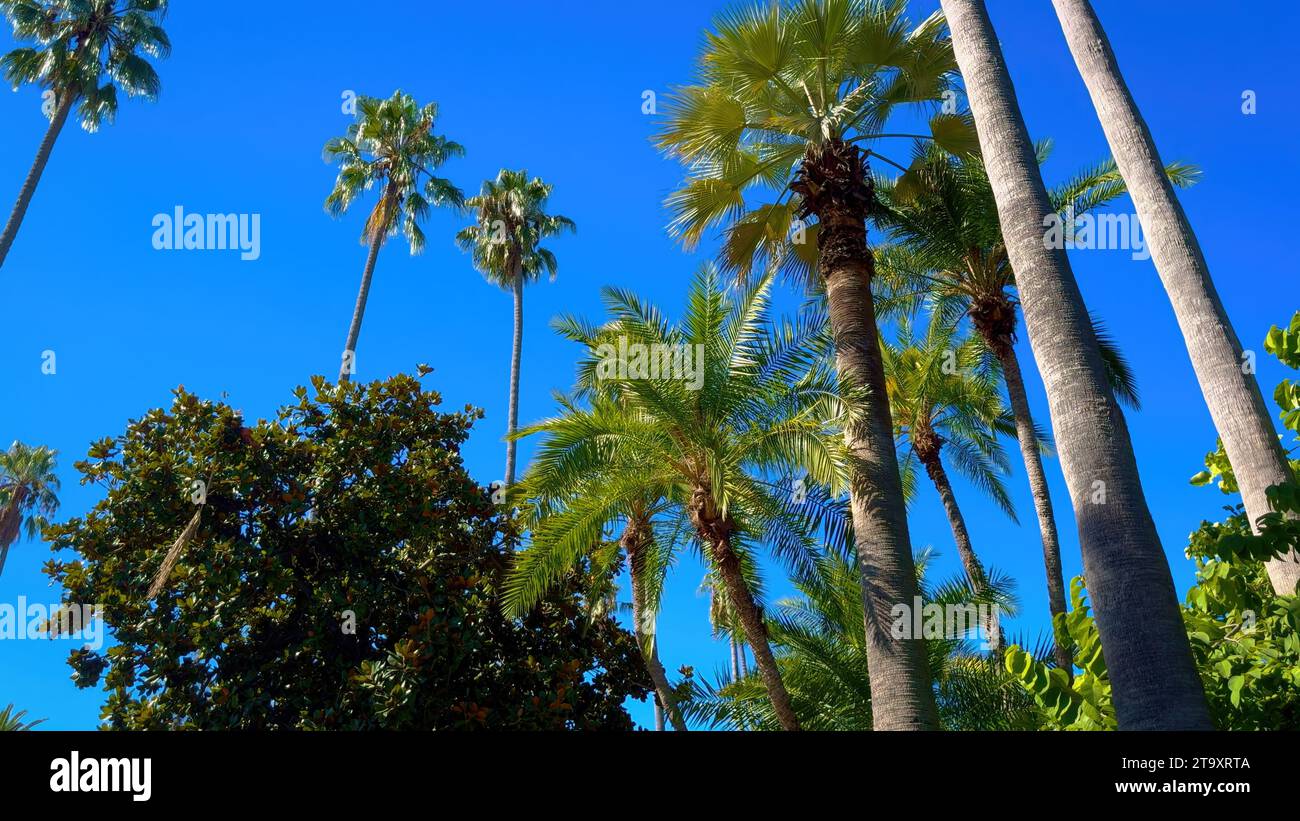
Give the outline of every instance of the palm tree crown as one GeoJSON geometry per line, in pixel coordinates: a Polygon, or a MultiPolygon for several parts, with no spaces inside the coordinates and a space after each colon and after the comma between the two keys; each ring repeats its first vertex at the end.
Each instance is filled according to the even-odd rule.
{"type": "Polygon", "coordinates": [[[325,202],[327,211],[336,216],[346,213],[353,201],[364,192],[377,187],[381,195],[368,217],[361,240],[364,245],[402,232],[413,255],[422,252],[426,240],[420,225],[434,207],[450,207],[459,211],[464,205],[464,195],[453,183],[433,173],[444,163],[465,153],[461,145],[433,132],[439,111],[436,102],[420,107],[412,97],[399,90],[386,100],[360,96],[357,101],[357,116],[344,137],[331,139],[324,148],[325,159],[340,165],[334,188],[325,202]]]}
{"type": "Polygon", "coordinates": [[[16,440],[7,451],[0,454],[0,572],[2,572],[9,549],[23,534],[29,539],[36,538],[47,524],[47,519],[57,511],[59,501],[56,494],[61,484],[55,474],[56,452],[42,446],[33,448],[16,440]]]}
{"type": "Polygon", "coordinates": [[[577,228],[568,217],[547,214],[545,209],[553,187],[537,177],[529,179],[526,171],[501,170],[495,179],[483,182],[480,194],[468,199],[464,204],[476,212],[476,223],[461,230],[457,236],[457,243],[472,256],[475,267],[491,282],[506,289],[512,288],[517,277],[529,282],[537,281],[543,273],[553,280],[558,269],[554,253],[540,245],[543,240],[577,228]]]}
{"type": "Polygon", "coordinates": [[[0,58],[0,70],[15,89],[28,82],[53,90],[59,102],[78,100],[82,127],[91,132],[114,120],[118,105],[118,87],[129,95],[155,100],[162,88],[158,75],[145,57],[164,58],[170,53],[170,40],[161,25],[169,4],[165,0],[0,0],[0,8],[11,23],[16,41],[35,41],[35,46],[16,49],[0,58]]]}

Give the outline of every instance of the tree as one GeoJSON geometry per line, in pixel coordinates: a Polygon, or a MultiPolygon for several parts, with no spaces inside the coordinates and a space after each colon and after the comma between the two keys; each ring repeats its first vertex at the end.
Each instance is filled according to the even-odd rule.
{"type": "MultiPolygon", "coordinates": [[[[1017,321],[1014,273],[1003,241],[994,197],[984,165],[978,155],[955,156],[933,146],[918,146],[908,171],[896,181],[878,177],[875,184],[880,206],[874,215],[894,243],[877,253],[877,295],[880,314],[913,313],[925,301],[954,325],[967,315],[980,338],[999,360],[1015,422],[1015,430],[1035,506],[1043,549],[1050,611],[1054,617],[1067,611],[1065,586],[1055,514],[1042,460],[1046,438],[1033,419],[1015,346],[1017,321]]],[[[1104,160],[1048,193],[1053,209],[1064,220],[1078,220],[1122,195],[1126,189],[1112,160],[1104,160]]],[[[1138,408],[1136,381],[1121,351],[1094,317],[1093,325],[1110,384],[1121,403],[1138,408]]],[[[1195,182],[1197,171],[1193,166],[1175,163],[1165,170],[1171,180],[1181,187],[1195,182]]],[[[1065,640],[1057,643],[1055,655],[1058,667],[1067,672],[1073,668],[1065,640]]],[[[1045,140],[1036,145],[1036,160],[1045,163],[1051,152],[1052,142],[1045,140]]]]}
{"type": "Polygon", "coordinates": [[[762,613],[756,550],[765,541],[789,566],[807,568],[820,551],[803,514],[766,477],[804,475],[823,488],[842,485],[842,453],[823,416],[834,385],[809,343],[820,333],[815,320],[767,327],[771,275],[762,278],[733,301],[721,286],[717,270],[710,266],[693,280],[682,321],[672,326],[658,310],[626,292],[608,287],[603,293],[613,321],[599,328],[570,317],[559,324],[563,332],[586,347],[578,384],[588,387],[588,408],[566,403],[560,415],[523,429],[519,435],[543,434],[538,465],[561,476],[581,477],[585,484],[518,560],[516,582],[506,595],[513,601],[526,602],[601,538],[599,529],[634,500],[660,497],[681,507],[705,562],[718,577],[730,611],[738,618],[781,727],[790,731],[800,728],[771,652],[762,613]]]}
{"type": "MultiPolygon", "coordinates": [[[[778,265],[811,281],[827,298],[840,381],[860,397],[844,435],[853,459],[851,489],[870,632],[870,667],[878,729],[925,729],[937,726],[923,642],[893,640],[881,619],[895,602],[911,601],[915,587],[911,548],[887,402],[870,284],[874,271],[864,226],[873,198],[866,157],[877,153],[859,146],[889,136],[883,128],[896,106],[938,99],[955,67],[938,14],[913,27],[904,15],[906,4],[831,0],[800,0],[796,2],[759,2],[719,16],[707,36],[694,83],[678,90],[668,104],[668,117],[658,137],[659,146],[691,167],[687,182],[667,200],[676,217],[671,226],[690,249],[710,227],[727,224],[721,260],[728,271],[744,277],[757,265],[778,265]]],[[[956,151],[971,138],[965,119],[941,113],[931,120],[932,137],[956,151]]]]}
{"type": "Polygon", "coordinates": [[[47,719],[40,719],[29,721],[24,720],[27,714],[26,710],[15,711],[14,705],[10,704],[0,710],[0,732],[9,731],[30,731],[47,719]]]}
{"type": "Polygon", "coordinates": [[[545,209],[553,187],[536,177],[529,181],[527,171],[511,171],[502,169],[494,180],[485,181],[479,195],[466,201],[466,205],[475,210],[477,222],[458,233],[457,240],[463,249],[471,253],[475,266],[490,282],[512,292],[514,300],[514,322],[509,399],[505,486],[514,485],[516,466],[517,428],[523,325],[523,291],[525,284],[537,281],[545,272],[553,282],[557,271],[557,263],[553,252],[539,245],[543,240],[577,228],[573,221],[564,216],[547,214],[545,209]]]}
{"type": "MultiPolygon", "coordinates": [[[[900,322],[898,342],[882,341],[882,354],[892,414],[905,474],[919,461],[940,496],[969,585],[977,596],[986,597],[991,593],[986,570],[974,550],[969,532],[944,464],[945,452],[952,465],[1015,521],[1014,506],[1002,480],[1010,465],[998,436],[1014,432],[1014,425],[1002,404],[999,390],[1000,376],[992,355],[976,336],[961,338],[956,328],[945,323],[942,315],[932,315],[919,339],[909,318],[900,322]]],[[[995,619],[985,624],[987,639],[995,649],[1001,647],[1001,632],[995,619]]]]}
{"type": "Polygon", "coordinates": [[[1203,689],[1193,664],[1169,568],[1145,499],[1124,417],[1109,385],[1101,351],[1064,249],[1048,247],[1043,234],[1052,210],[1002,54],[983,3],[978,0],[942,0],[973,114],[1010,262],[1014,269],[1031,345],[1046,387],[1055,438],[1077,518],[1083,561],[1114,691],[1119,726],[1124,729],[1208,729],[1210,725],[1203,689]]]}
{"type": "Polygon", "coordinates": [[[48,525],[48,520],[58,509],[59,501],[56,495],[61,483],[55,473],[57,453],[43,446],[33,448],[15,440],[6,452],[0,454],[0,574],[3,571],[10,548],[24,533],[29,540],[36,539],[48,525]]]}
{"type": "Polygon", "coordinates": [[[150,410],[118,436],[96,441],[78,467],[84,481],[104,486],[107,495],[87,514],[46,530],[57,556],[45,569],[70,601],[101,602],[117,643],[102,654],[75,650],[69,658],[77,685],[106,690],[105,722],[114,729],[632,729],[623,701],[648,695],[632,637],[607,616],[591,616],[572,574],[522,620],[505,617],[498,596],[511,553],[502,545],[500,511],[465,471],[459,452],[480,412],[441,413],[439,396],[408,375],[385,381],[331,385],[318,376],[272,419],[249,424],[232,408],[177,389],[171,408],[150,410]],[[155,600],[146,594],[174,536],[192,516],[197,503],[201,519],[155,600]]]}
{"type": "MultiPolygon", "coordinates": [[[[779,601],[768,621],[783,677],[790,685],[793,703],[804,727],[819,730],[858,731],[871,730],[873,701],[866,668],[866,643],[861,589],[852,555],[834,555],[818,565],[814,576],[796,581],[800,597],[779,601]]],[[[947,636],[927,642],[942,728],[952,730],[1036,730],[1041,720],[1030,697],[992,661],[975,653],[968,639],[947,636]]],[[[744,676],[720,686],[696,681],[687,710],[693,719],[716,727],[774,729],[778,726],[755,676],[744,676]]],[[[927,550],[916,557],[918,584],[924,604],[941,608],[968,608],[984,601],[965,578],[927,584],[925,571],[933,555],[927,550]]],[[[994,574],[990,580],[999,601],[1011,601],[1011,582],[994,574]]]]}
{"type": "Polygon", "coordinates": [[[355,370],[356,348],[379,250],[387,238],[402,232],[412,255],[422,252],[426,239],[420,225],[434,207],[449,207],[459,212],[464,206],[463,193],[448,180],[437,176],[433,172],[452,158],[464,156],[463,146],[433,132],[439,111],[436,102],[420,107],[413,97],[398,90],[387,100],[359,96],[356,118],[344,137],[330,139],[323,150],[326,160],[340,164],[335,184],[324,205],[333,217],[346,213],[354,200],[364,192],[377,187],[380,196],[367,218],[360,242],[369,247],[363,275],[343,354],[339,381],[347,381],[355,370]]]}
{"type": "MultiPolygon", "coordinates": [[[[1246,509],[1252,523],[1270,511],[1267,489],[1293,478],[1254,374],[1211,278],[1206,259],[1186,214],[1161,169],[1161,159],[1152,136],[1123,77],[1108,38],[1088,0],[1052,0],[1077,66],[1090,94],[1111,149],[1129,190],[1149,243],[1153,261],[1172,304],[1204,398],[1239,481],[1246,509]]],[[[1300,553],[1292,551],[1268,562],[1268,571],[1277,594],[1295,595],[1300,580],[1300,553]]]]}
{"type": "Polygon", "coordinates": [[[155,101],[162,87],[159,78],[145,57],[164,58],[170,53],[170,42],[161,24],[167,9],[167,0],[0,0],[0,9],[11,24],[15,40],[37,42],[35,47],[20,47],[0,57],[0,71],[15,90],[30,82],[52,94],[43,110],[51,121],[0,238],[0,268],[14,241],[58,137],[72,111],[78,105],[82,128],[93,134],[103,123],[113,123],[117,112],[119,87],[129,95],[155,101]]]}

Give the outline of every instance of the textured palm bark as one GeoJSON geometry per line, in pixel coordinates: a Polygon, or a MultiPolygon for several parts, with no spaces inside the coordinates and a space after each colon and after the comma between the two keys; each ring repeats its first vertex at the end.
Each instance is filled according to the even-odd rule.
{"type": "Polygon", "coordinates": [[[59,102],[38,150],[32,166],[21,187],[14,207],[0,237],[0,267],[2,267],[24,218],[57,139],[63,128],[76,99],[76,95],[65,92],[59,102]]]}
{"type": "Polygon", "coordinates": [[[862,394],[864,401],[855,406],[843,433],[851,458],[850,494],[858,564],[862,581],[874,730],[939,729],[924,639],[893,637],[891,612],[897,604],[912,608],[917,588],[871,288],[874,265],[866,240],[865,222],[873,197],[865,162],[856,146],[833,140],[820,149],[810,147],[793,188],[804,201],[804,213],[818,215],[819,274],[824,282],[838,378],[846,390],[862,394]]]}
{"type": "Polygon", "coordinates": [[[341,384],[348,381],[356,366],[356,349],[379,251],[384,239],[384,228],[387,224],[387,214],[395,197],[394,189],[389,186],[379,207],[382,211],[372,226],[368,252],[360,288],[350,324],[338,380],[341,384]]]}
{"type": "Polygon", "coordinates": [[[515,483],[517,442],[513,437],[517,430],[519,391],[523,328],[523,296],[524,286],[522,269],[515,272],[513,290],[514,312],[513,318],[514,322],[509,398],[508,423],[507,456],[505,474],[505,483],[508,488],[515,483]]]}
{"type": "MultiPolygon", "coordinates": [[[[1266,490],[1293,478],[1254,374],[1245,367],[1242,347],[1213,283],[1202,249],[1167,177],[1154,140],[1124,80],[1108,38],[1088,0],[1052,0],[1078,69],[1089,91],[1113,155],[1136,208],[1153,261],[1173,308],[1204,398],[1235,474],[1251,524],[1271,510],[1266,490]]],[[[1300,557],[1295,550],[1265,565],[1277,594],[1293,595],[1300,580],[1300,557]]]]}
{"type": "Polygon", "coordinates": [[[1056,635],[1054,618],[1067,612],[1066,596],[1058,533],[1051,499],[1018,358],[1012,346],[994,347],[1003,369],[1011,406],[1014,415],[1019,445],[1026,470],[1040,530],[1047,584],[1049,608],[1054,621],[1054,657],[1056,664],[1072,678],[1073,668],[1072,654],[1064,636],[1056,635]]]}
{"type": "Polygon", "coordinates": [[[1108,384],[1092,325],[1064,250],[1044,247],[1044,220],[1052,211],[998,41],[982,0],[941,0],[975,121],[1011,264],[1015,270],[1029,338],[1046,387],[1055,437],[1077,517],[1085,573],[1112,684],[1119,727],[1133,730],[1212,729],[1202,686],[1194,665],[1170,571],[1144,496],[1126,424],[1108,384]]]}
{"type": "Polygon", "coordinates": [[[645,608],[644,579],[645,553],[650,535],[649,526],[642,522],[629,522],[624,531],[621,541],[628,560],[632,599],[634,632],[655,691],[655,711],[656,729],[663,730],[663,716],[667,713],[675,730],[686,731],[687,727],[677,706],[664,668],[658,656],[656,638],[647,628],[649,621],[645,608]]]}
{"type": "Polygon", "coordinates": [[[778,722],[785,731],[798,731],[800,725],[770,647],[770,640],[763,614],[744,580],[740,559],[730,543],[736,528],[729,516],[722,516],[706,488],[696,488],[692,494],[689,510],[691,521],[710,555],[721,581],[729,611],[739,617],[746,639],[753,649],[754,658],[778,722]]]}

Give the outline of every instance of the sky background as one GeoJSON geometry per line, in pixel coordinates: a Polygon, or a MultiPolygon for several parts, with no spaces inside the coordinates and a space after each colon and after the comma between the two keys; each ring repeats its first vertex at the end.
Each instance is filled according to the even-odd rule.
{"type": "MultiPolygon", "coordinates": [[[[523,168],[553,184],[552,210],[575,219],[579,233],[552,241],[560,266],[558,280],[527,291],[520,420],[538,420],[553,411],[552,390],[570,388],[577,351],[547,328],[559,312],[602,317],[598,290],[607,283],[632,288],[676,317],[691,273],[710,256],[708,246],[689,256],[666,233],[663,203],[682,171],[651,146],[654,118],[642,114],[642,95],[688,81],[703,31],[721,4],[684,0],[637,3],[383,3],[385,14],[357,14],[354,3],[176,3],[166,22],[175,53],[157,66],[164,88],[158,103],[123,102],[117,124],[91,136],[70,123],[61,136],[3,272],[7,321],[0,357],[0,437],[58,449],[64,516],[82,515],[101,498],[99,489],[79,486],[73,466],[94,439],[121,434],[128,420],[169,402],[175,386],[227,400],[251,418],[270,417],[312,373],[335,375],[366,252],[357,242],[368,201],[337,221],[321,208],[335,176],[320,149],[350,123],[342,108],[345,91],[386,97],[398,88],[442,107],[438,130],[467,147],[443,172],[468,192],[503,167],[523,168]],[[262,258],[244,263],[236,252],[154,251],[152,218],[180,205],[189,213],[260,213],[262,258]],[[46,349],[58,356],[55,376],[40,371],[46,349]]],[[[1093,0],[1164,159],[1194,161],[1205,173],[1199,185],[1180,194],[1244,346],[1257,350],[1266,395],[1285,374],[1262,351],[1262,336],[1300,307],[1294,220],[1296,104],[1283,62],[1300,17],[1288,4],[1093,0]],[[1240,111],[1246,89],[1257,92],[1258,113],[1240,111]]],[[[358,378],[378,378],[428,362],[449,411],[471,402],[487,413],[463,451],[468,469],[484,485],[502,476],[511,330],[511,296],[484,281],[451,239],[465,220],[437,212],[425,225],[429,248],[417,258],[393,241],[380,255],[359,345],[358,378]]],[[[1126,351],[1138,378],[1144,409],[1128,415],[1145,489],[1180,592],[1194,579],[1183,549],[1188,534],[1229,500],[1187,483],[1216,438],[1154,266],[1122,250],[1070,252],[1085,298],[1126,351]]],[[[989,5],[1032,137],[1056,140],[1045,174],[1050,185],[1107,156],[1105,139],[1047,0],[992,0],[989,5]]],[[[1015,526],[959,478],[955,488],[982,559],[1017,579],[1022,614],[1007,630],[1036,638],[1049,627],[1040,542],[1022,469],[1008,479],[1023,524],[1015,526]]],[[[103,694],[74,688],[65,662],[69,641],[0,641],[0,705],[12,702],[53,729],[93,728],[103,694]]],[[[660,652],[670,672],[686,664],[712,681],[727,664],[727,645],[711,638],[700,562],[688,556],[672,571],[659,624],[660,652]]],[[[7,213],[46,127],[38,89],[0,90],[0,206],[7,213]]],[[[50,557],[45,543],[19,542],[0,580],[0,602],[59,600],[39,567],[50,557]]],[[[910,508],[912,542],[938,550],[937,572],[948,577],[960,568],[937,496],[924,486],[910,508]]],[[[1066,578],[1082,572],[1078,544],[1059,464],[1046,464],[1058,513],[1066,578]]],[[[1045,422],[1046,404],[1036,372],[1026,368],[1034,411],[1045,422]]],[[[790,591],[778,571],[768,583],[773,599],[790,591]]],[[[648,725],[649,706],[632,702],[633,718],[648,725]]],[[[800,297],[788,290],[777,302],[792,311],[800,297]]],[[[914,20],[938,6],[917,0],[914,20]]],[[[5,26],[0,51],[13,48],[5,26]]]]}

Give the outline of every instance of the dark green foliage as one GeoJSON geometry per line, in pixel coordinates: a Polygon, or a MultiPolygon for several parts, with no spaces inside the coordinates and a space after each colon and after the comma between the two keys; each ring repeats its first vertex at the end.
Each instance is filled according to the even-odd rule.
{"type": "Polygon", "coordinates": [[[104,486],[108,494],[89,514],[46,531],[56,550],[80,554],[47,563],[47,573],[66,588],[68,601],[101,603],[117,643],[102,654],[78,651],[70,659],[79,687],[102,685],[108,696],[102,717],[111,728],[550,729],[631,729],[623,701],[648,694],[635,642],[608,617],[591,617],[571,578],[519,622],[502,616],[496,591],[509,556],[500,543],[500,517],[488,494],[464,472],[459,450],[479,412],[441,413],[438,394],[424,391],[414,377],[403,375],[367,385],[331,385],[318,377],[272,420],[248,425],[237,410],[178,389],[170,410],[155,409],[129,424],[123,435],[98,441],[78,468],[84,479],[104,486]],[[155,601],[145,596],[170,546],[195,514],[195,501],[204,501],[198,526],[155,601]],[[206,500],[195,491],[194,479],[206,481],[206,500]]]}

